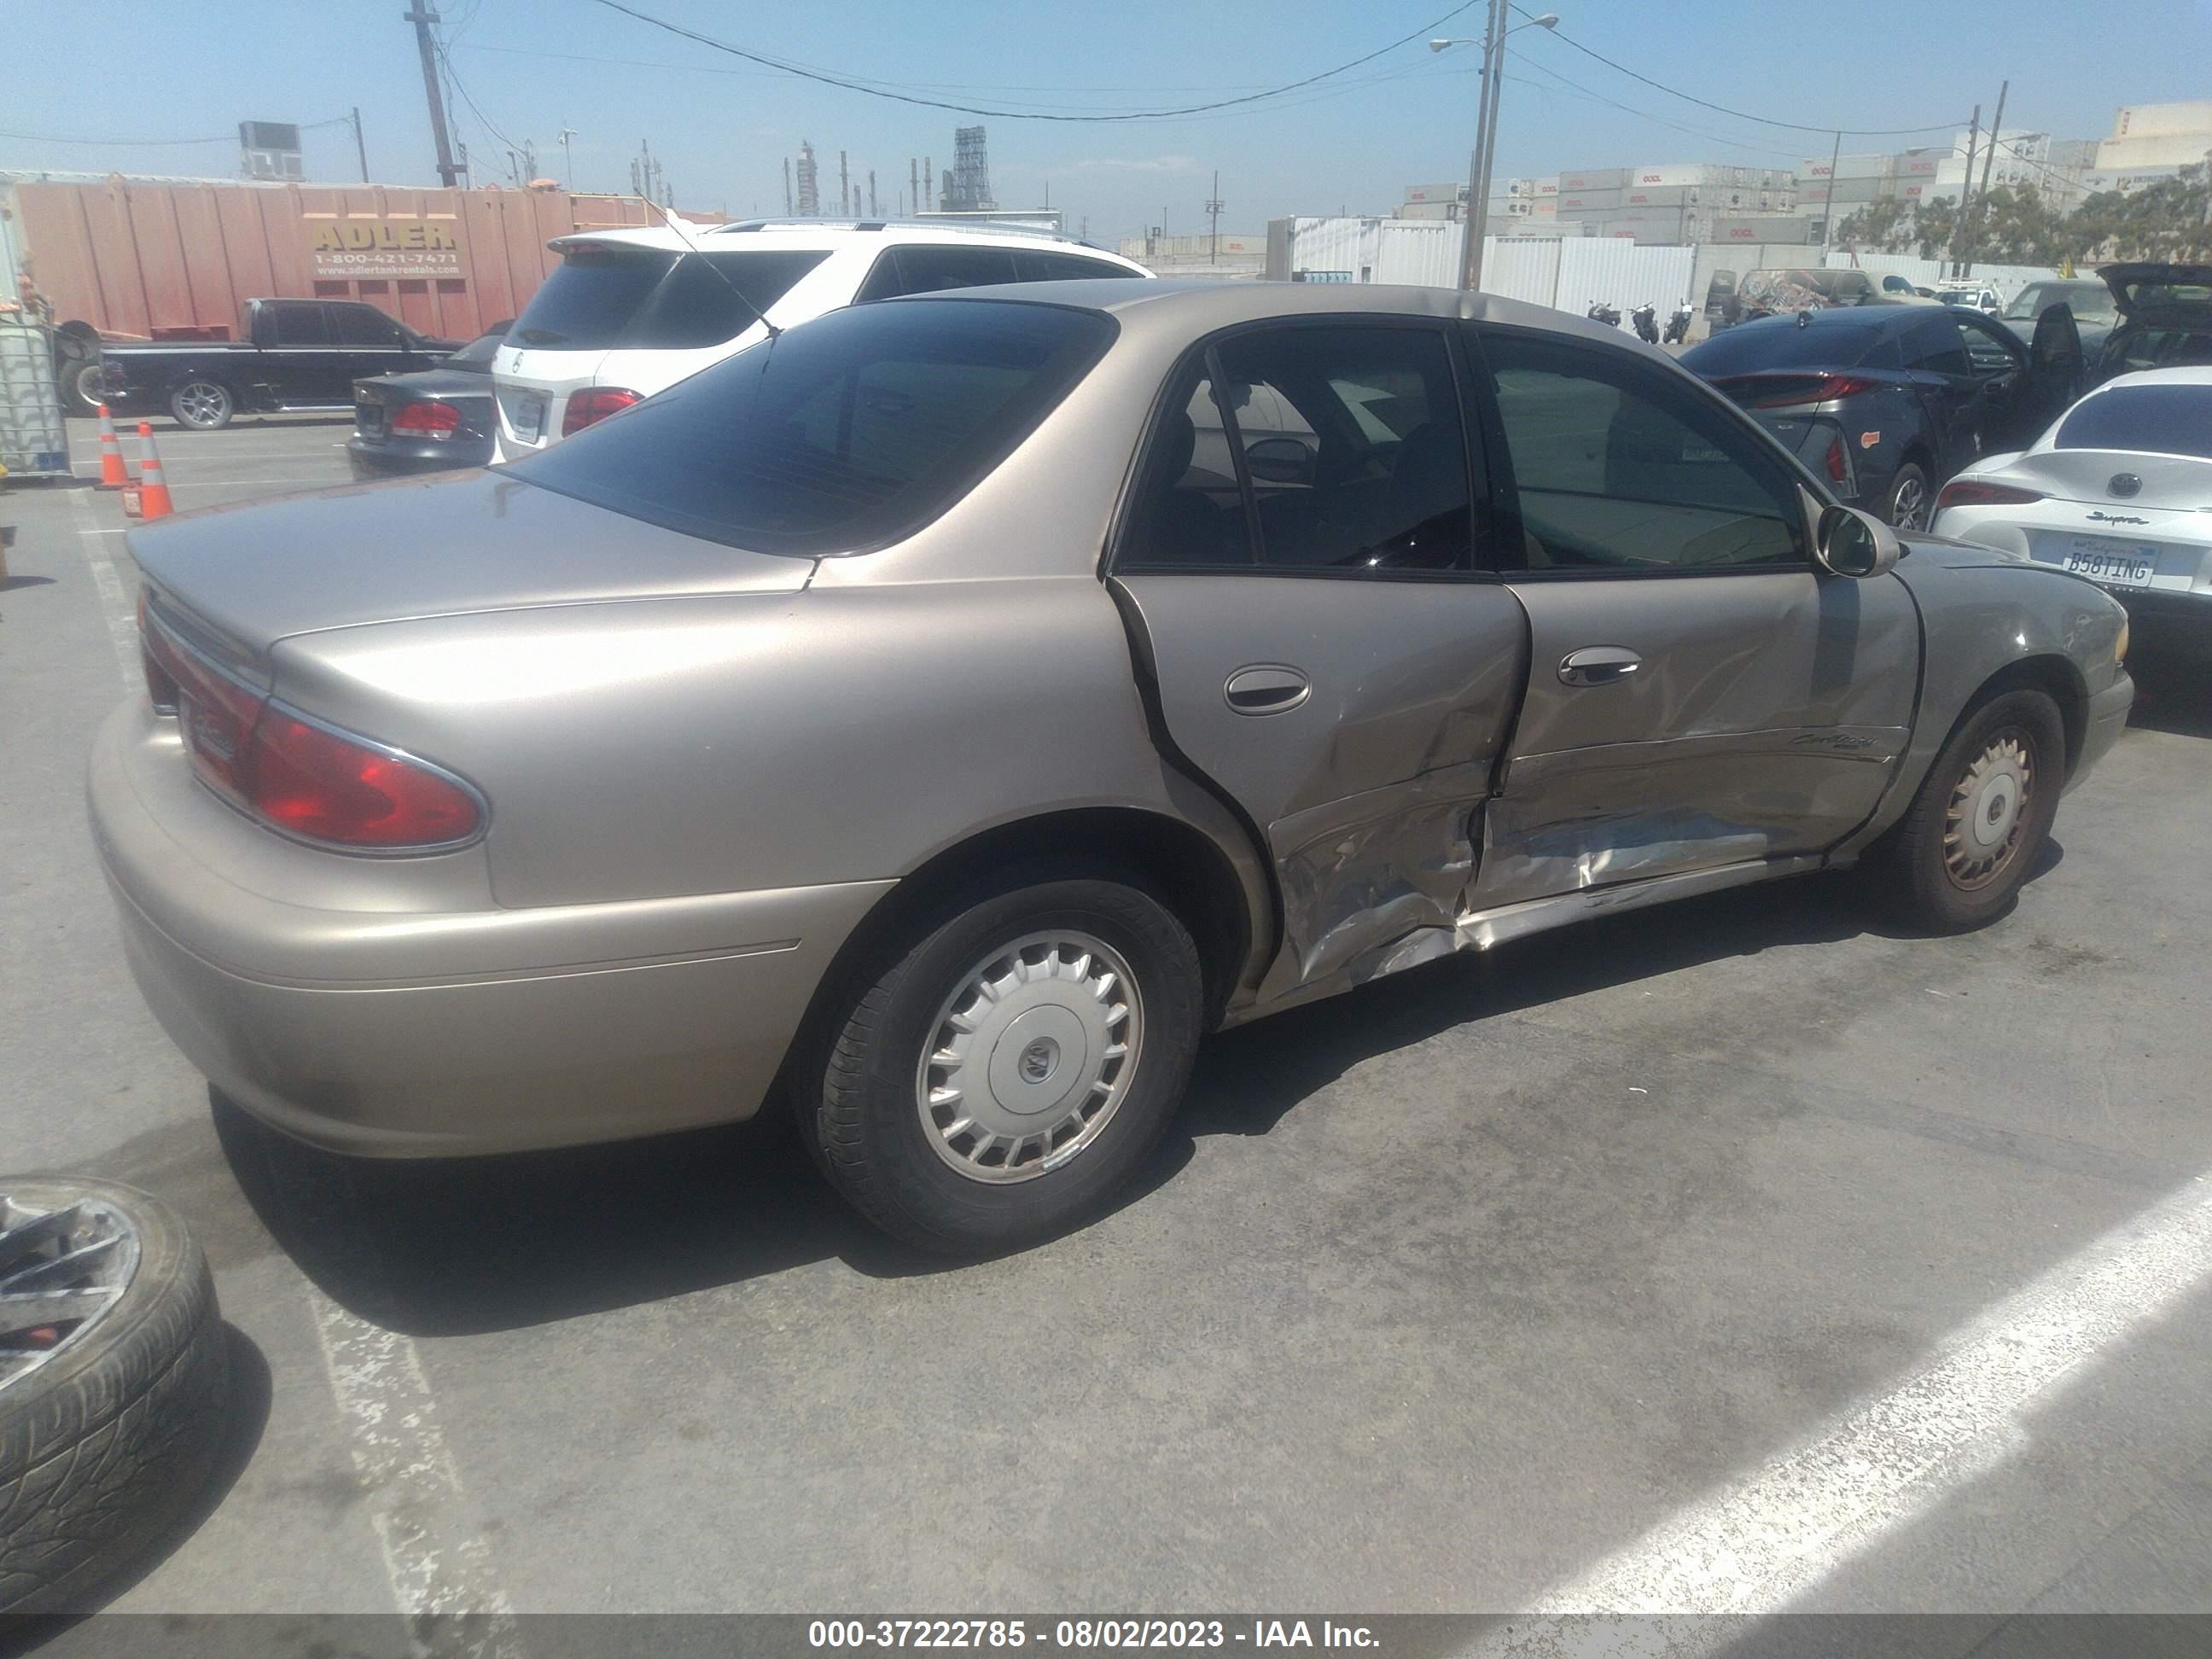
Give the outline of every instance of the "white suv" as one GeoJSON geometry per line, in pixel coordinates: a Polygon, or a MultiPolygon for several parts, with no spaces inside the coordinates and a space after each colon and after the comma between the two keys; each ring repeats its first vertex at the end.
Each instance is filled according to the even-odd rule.
{"type": "Polygon", "coordinates": [[[563,259],[529,301],[493,359],[497,459],[508,461],[535,452],[765,338],[755,307],[781,329],[855,302],[938,290],[1018,282],[1151,276],[1142,265],[1064,237],[1004,227],[966,228],[892,221],[750,221],[678,232],[666,227],[575,233],[548,243],[563,259]]]}

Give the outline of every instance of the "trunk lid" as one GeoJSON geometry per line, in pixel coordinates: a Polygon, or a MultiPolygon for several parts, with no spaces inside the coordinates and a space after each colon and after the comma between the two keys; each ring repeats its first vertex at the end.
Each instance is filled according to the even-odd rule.
{"type": "Polygon", "coordinates": [[[2105,266],[2097,272],[2112,294],[2120,314],[2131,320],[2173,322],[2200,325],[2212,319],[2212,264],[2136,262],[2105,266]]]}
{"type": "Polygon", "coordinates": [[[289,635],[374,623],[473,612],[690,595],[793,592],[805,587],[815,565],[811,559],[754,553],[696,538],[542,489],[494,471],[468,471],[421,481],[407,479],[240,507],[208,509],[132,530],[127,544],[149,583],[165,600],[255,662],[265,664],[270,646],[289,635]]]}
{"type": "Polygon", "coordinates": [[[2096,504],[2120,515],[2143,509],[2191,513],[2212,501],[2212,459],[2114,450],[2055,449],[2024,454],[1990,477],[1996,482],[2034,490],[2054,499],[2096,504]]]}

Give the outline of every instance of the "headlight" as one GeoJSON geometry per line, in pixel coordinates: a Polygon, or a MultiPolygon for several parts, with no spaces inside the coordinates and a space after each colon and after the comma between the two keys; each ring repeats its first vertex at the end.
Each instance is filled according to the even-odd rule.
{"type": "Polygon", "coordinates": [[[2130,641],[2130,617],[2124,611],[2116,641],[2115,652],[2115,665],[2124,665],[2130,641]]]}

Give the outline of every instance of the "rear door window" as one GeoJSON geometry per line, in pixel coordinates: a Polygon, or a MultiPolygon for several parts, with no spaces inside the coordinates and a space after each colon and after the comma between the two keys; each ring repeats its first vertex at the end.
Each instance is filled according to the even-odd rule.
{"type": "Polygon", "coordinates": [[[825,252],[763,250],[684,253],[655,248],[572,250],[533,296],[514,327],[512,342],[525,348],[562,350],[696,349],[726,343],[739,335],[827,256],[825,252]]]}
{"type": "Polygon", "coordinates": [[[344,346],[368,349],[398,348],[404,343],[398,324],[371,307],[343,304],[331,307],[337,343],[344,346]]]}
{"type": "Polygon", "coordinates": [[[274,307],[270,321],[270,344],[282,347],[327,346],[332,343],[332,336],[325,308],[322,304],[284,304],[274,307]]]}
{"type": "Polygon", "coordinates": [[[1899,342],[1906,368],[1967,377],[1973,371],[1956,319],[1948,314],[1937,313],[1914,325],[1899,342]]]}
{"type": "Polygon", "coordinates": [[[1107,278],[1138,278],[1139,273],[1109,262],[1066,252],[1048,251],[1017,251],[1014,255],[1017,279],[1024,282],[1107,278]]]}
{"type": "MultiPolygon", "coordinates": [[[[896,286],[889,291],[902,295],[917,295],[953,289],[1009,283],[1018,280],[1012,251],[1003,247],[916,245],[902,246],[891,250],[896,286]]],[[[869,293],[864,298],[890,297],[888,293],[869,293]]]]}
{"type": "Polygon", "coordinates": [[[511,476],[686,533],[765,552],[810,556],[867,550],[912,534],[994,468],[1092,365],[1115,337],[1115,324],[1097,313],[1016,302],[939,302],[859,306],[835,311],[775,341],[755,346],[556,446],[507,467],[511,476]]]}

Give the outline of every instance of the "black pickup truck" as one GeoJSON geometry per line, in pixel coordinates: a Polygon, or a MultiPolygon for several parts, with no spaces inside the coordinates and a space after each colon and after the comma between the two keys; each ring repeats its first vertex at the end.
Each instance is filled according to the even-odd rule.
{"type": "Polygon", "coordinates": [[[459,348],[459,342],[422,337],[371,305],[360,301],[250,298],[242,306],[239,339],[232,342],[101,342],[96,374],[88,367],[73,390],[80,402],[106,401],[115,414],[143,415],[166,411],[185,427],[209,430],[223,428],[239,413],[351,410],[356,380],[433,368],[459,348]]]}

